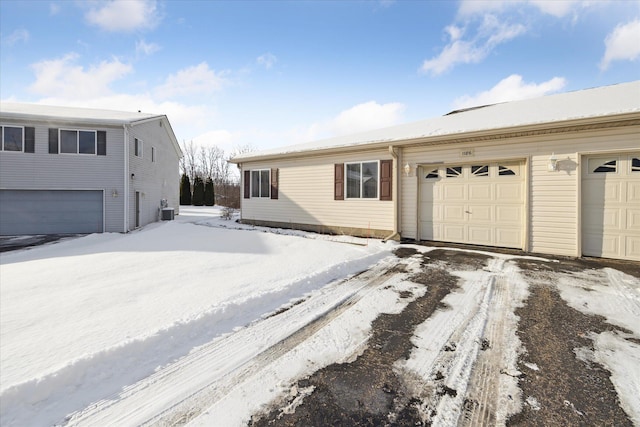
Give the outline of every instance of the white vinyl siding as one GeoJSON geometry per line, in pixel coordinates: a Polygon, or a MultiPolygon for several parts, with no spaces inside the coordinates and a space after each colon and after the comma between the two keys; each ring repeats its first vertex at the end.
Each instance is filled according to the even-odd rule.
{"type": "MultiPolygon", "coordinates": [[[[285,160],[243,163],[243,170],[279,168],[278,186],[279,198],[275,200],[258,198],[242,199],[242,219],[278,222],[285,223],[337,227],[392,231],[394,222],[393,215],[393,202],[373,199],[334,200],[334,164],[339,163],[349,163],[360,162],[364,157],[360,154],[346,154],[285,160]]],[[[376,158],[381,160],[390,158],[387,150],[366,152],[366,159],[376,158]]]]}

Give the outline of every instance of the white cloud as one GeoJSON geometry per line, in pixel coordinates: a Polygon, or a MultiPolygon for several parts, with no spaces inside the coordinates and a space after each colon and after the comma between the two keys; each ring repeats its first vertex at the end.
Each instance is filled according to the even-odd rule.
{"type": "Polygon", "coordinates": [[[85,17],[90,24],[95,25],[107,31],[117,32],[122,31],[126,32],[149,29],[155,27],[161,19],[157,8],[157,4],[155,0],[110,0],[106,2],[94,3],[90,3],[90,9],[86,12],[85,17]]]}
{"type": "Polygon", "coordinates": [[[160,46],[154,43],[147,43],[143,40],[140,40],[136,42],[136,54],[141,55],[141,54],[146,55],[150,55],[160,50],[160,46]]]}
{"type": "Polygon", "coordinates": [[[177,73],[169,75],[164,83],[155,89],[156,97],[163,98],[170,98],[177,96],[204,94],[209,94],[222,88],[226,81],[224,72],[217,73],[209,67],[205,61],[198,65],[185,68],[178,71],[177,73]]]}
{"type": "Polygon", "coordinates": [[[402,103],[392,103],[380,104],[374,101],[362,103],[341,112],[335,117],[324,122],[312,124],[306,131],[294,138],[299,142],[306,142],[322,138],[350,134],[380,128],[392,126],[402,122],[402,113],[405,107],[402,103]]]}
{"type": "Polygon", "coordinates": [[[114,58],[110,61],[103,61],[86,69],[81,65],[77,65],[78,54],[72,52],[61,58],[41,61],[32,65],[37,79],[29,88],[34,93],[45,96],[63,97],[72,96],[73,98],[85,100],[99,96],[103,96],[110,93],[109,84],[123,77],[132,71],[132,66],[114,58]]]}
{"type": "Polygon", "coordinates": [[[557,92],[563,88],[566,84],[566,80],[561,77],[555,77],[547,81],[538,84],[524,82],[520,75],[514,74],[502,80],[492,88],[472,96],[466,95],[453,101],[453,109],[459,109],[511,101],[533,98],[542,96],[557,92]]]}
{"type": "Polygon", "coordinates": [[[4,43],[10,46],[12,46],[19,42],[23,42],[25,43],[29,41],[30,36],[29,32],[25,29],[18,29],[13,31],[10,35],[3,39],[4,43]]]}
{"type": "Polygon", "coordinates": [[[640,55],[640,19],[636,19],[628,23],[619,25],[605,38],[605,52],[600,64],[601,70],[606,70],[612,61],[619,60],[626,60],[635,61],[640,55]]]}
{"type": "Polygon", "coordinates": [[[237,143],[238,137],[230,131],[222,129],[206,132],[193,138],[194,145],[198,146],[209,147],[216,146],[225,150],[230,149],[237,143]]]}
{"type": "Polygon", "coordinates": [[[258,57],[256,60],[257,63],[265,67],[267,70],[271,68],[277,61],[277,60],[276,56],[270,53],[266,53],[258,57]]]}
{"type": "Polygon", "coordinates": [[[52,3],[49,4],[49,12],[51,16],[57,15],[60,11],[60,5],[52,2],[52,3]]]}
{"type": "Polygon", "coordinates": [[[445,28],[449,38],[449,42],[438,56],[424,61],[421,68],[423,72],[439,75],[458,64],[478,63],[485,59],[498,45],[506,42],[526,32],[524,25],[503,23],[493,15],[485,15],[474,36],[469,39],[463,39],[467,28],[451,25],[445,28]]]}

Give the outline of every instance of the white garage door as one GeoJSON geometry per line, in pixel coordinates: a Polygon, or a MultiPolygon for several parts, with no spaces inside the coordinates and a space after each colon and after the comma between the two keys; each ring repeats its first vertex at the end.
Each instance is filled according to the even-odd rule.
{"type": "Polygon", "coordinates": [[[502,163],[479,163],[463,165],[424,166],[420,168],[420,239],[514,248],[523,248],[524,222],[524,162],[504,162],[502,163]]]}
{"type": "Polygon", "coordinates": [[[582,170],[582,201],[583,255],[634,260],[640,260],[640,152],[627,155],[593,156],[585,159],[582,170]]]}
{"type": "Polygon", "coordinates": [[[68,234],[82,234],[103,232],[103,191],[99,190],[0,190],[0,235],[68,234]]]}

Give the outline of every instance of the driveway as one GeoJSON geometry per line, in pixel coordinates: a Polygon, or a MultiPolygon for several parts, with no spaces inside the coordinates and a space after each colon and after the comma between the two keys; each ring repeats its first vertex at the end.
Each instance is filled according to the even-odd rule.
{"type": "Polygon", "coordinates": [[[395,271],[409,271],[406,260],[420,260],[420,269],[411,271],[406,280],[425,286],[423,295],[398,295],[412,300],[402,312],[383,315],[376,319],[366,348],[353,362],[332,364],[297,382],[293,389],[298,391],[253,417],[250,426],[357,425],[437,425],[441,426],[518,425],[638,425],[640,370],[640,270],[639,264],[600,260],[548,259],[514,255],[510,256],[439,248],[423,252],[412,246],[404,246],[395,251],[400,260],[395,271]]]}
{"type": "Polygon", "coordinates": [[[192,350],[188,356],[158,368],[154,374],[128,386],[124,391],[67,417],[67,425],[142,424],[165,425],[339,426],[422,425],[452,426],[513,425],[640,425],[640,284],[640,264],[626,262],[533,256],[515,251],[490,251],[477,248],[402,244],[391,255],[360,274],[326,286],[284,306],[265,317],[192,350]]]}

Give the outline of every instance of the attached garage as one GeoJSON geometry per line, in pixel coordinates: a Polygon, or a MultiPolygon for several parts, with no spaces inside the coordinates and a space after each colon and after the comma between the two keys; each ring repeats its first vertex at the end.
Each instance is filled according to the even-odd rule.
{"type": "Polygon", "coordinates": [[[524,244],[525,183],[524,176],[524,161],[508,162],[421,166],[419,172],[419,207],[420,239],[522,249],[524,244]]]}
{"type": "Polygon", "coordinates": [[[102,190],[0,190],[0,235],[57,234],[80,234],[102,232],[104,228],[104,198],[102,190]]]}
{"type": "Polygon", "coordinates": [[[590,256],[636,260],[640,261],[640,152],[628,154],[618,154],[591,156],[586,156],[583,161],[582,178],[582,240],[583,254],[590,256]]]}

